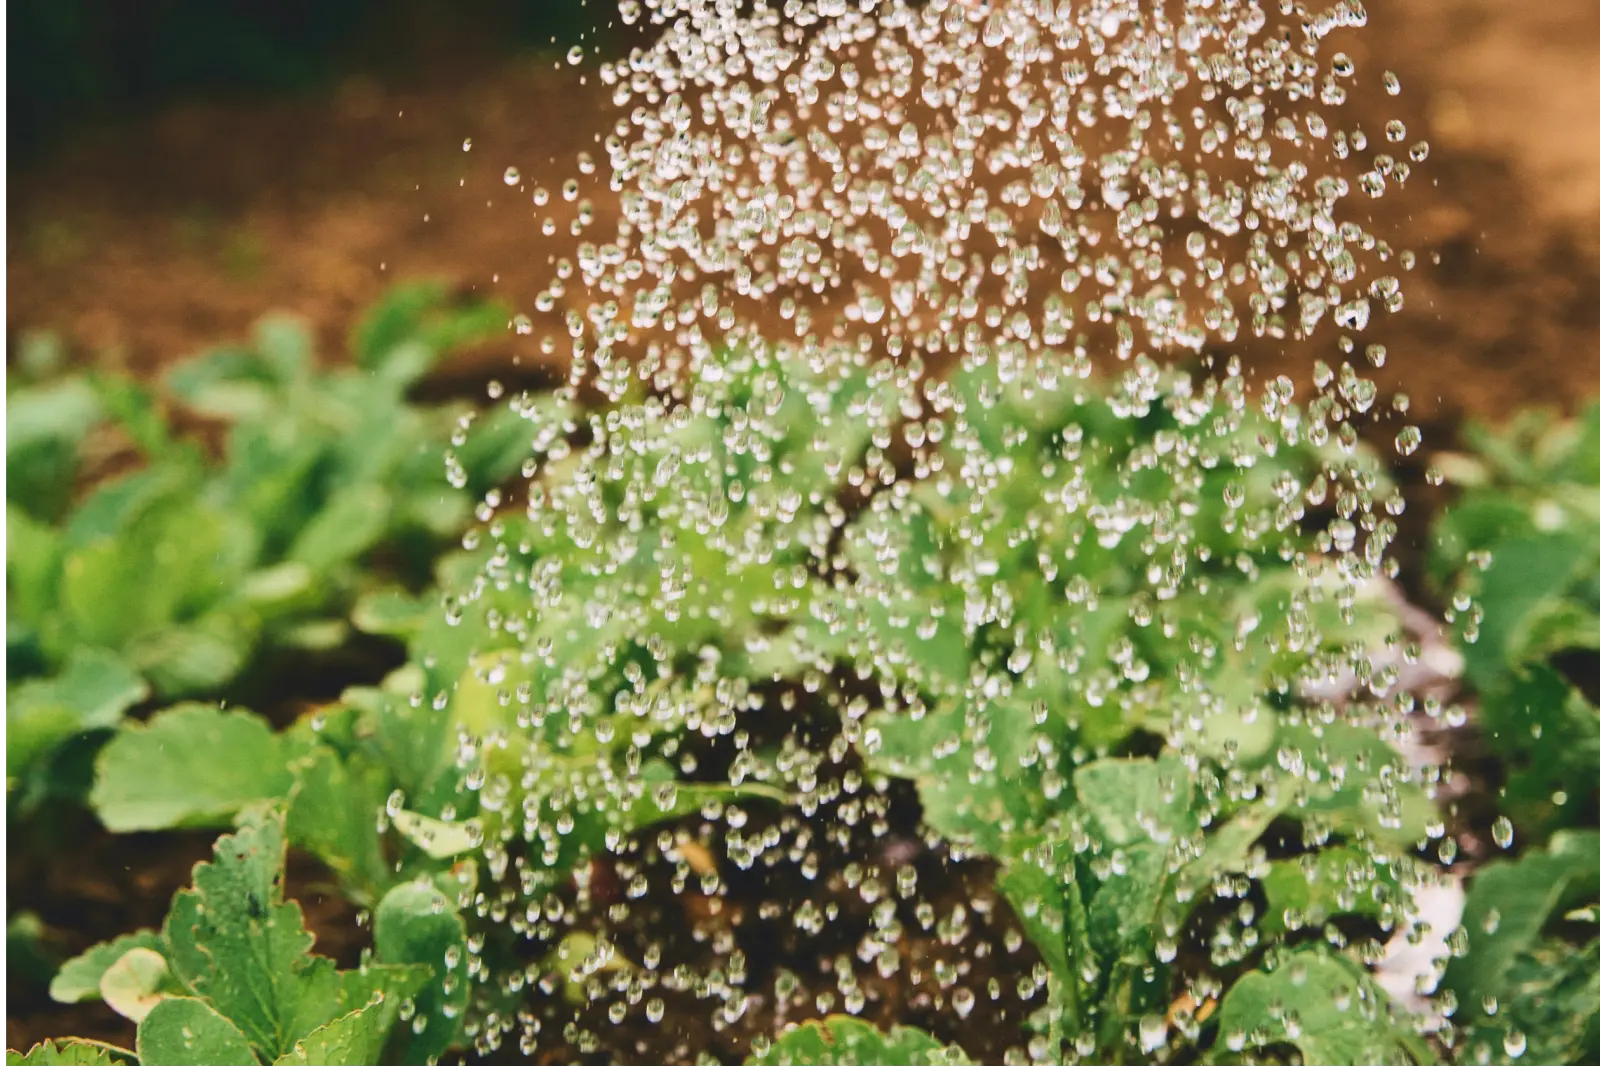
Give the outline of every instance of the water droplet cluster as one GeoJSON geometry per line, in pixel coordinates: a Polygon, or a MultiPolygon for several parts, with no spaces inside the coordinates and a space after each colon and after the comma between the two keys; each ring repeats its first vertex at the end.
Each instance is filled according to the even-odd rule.
{"type": "MultiPolygon", "coordinates": [[[[1408,256],[1365,227],[1365,202],[1403,183],[1427,151],[1397,120],[1372,135],[1339,119],[1356,67],[1339,43],[1367,19],[1361,5],[1227,0],[784,0],[629,0],[622,21],[653,25],[655,41],[598,68],[618,118],[560,190],[530,195],[577,244],[514,322],[515,337],[571,369],[553,394],[495,392],[525,418],[531,449],[517,484],[486,497],[448,613],[471,667],[416,697],[456,723],[481,876],[463,895],[487,932],[464,975],[484,990],[470,1027],[480,1046],[595,1050],[641,1020],[658,1036],[625,1054],[688,1058],[713,1046],[739,1056],[787,1022],[829,1013],[1005,1021],[1008,1062],[1051,1056],[1023,1027],[1057,995],[1026,914],[993,889],[998,858],[1118,886],[1171,874],[1186,888],[1152,918],[1153,965],[1178,969],[1184,1000],[1133,1015],[1122,1033],[1081,1032],[1066,1053],[1093,1060],[1104,1040],[1149,1059],[1177,1055],[1216,1006],[1218,975],[1250,958],[1265,929],[1311,929],[1340,907],[1394,922],[1420,872],[1389,844],[1322,869],[1329,839],[1390,843],[1423,837],[1407,772],[1384,743],[1407,729],[1397,662],[1417,654],[1372,612],[1403,503],[1358,431],[1381,411],[1376,386],[1351,363],[1313,368],[1311,391],[1285,377],[1251,384],[1229,344],[1251,338],[1289,342],[1330,327],[1350,354],[1374,315],[1399,310],[1408,256]],[[1340,888],[1262,910],[1251,879],[1285,848],[1340,888]],[[1107,762],[1159,751],[1149,792],[1101,813],[1085,798],[1107,762]],[[1222,823],[1261,840],[1189,884],[1222,823]],[[1294,844],[1272,844],[1247,810],[1291,820],[1294,844]],[[1202,899],[1209,928],[1196,940],[1185,925],[1202,899]]],[[[1392,438],[1403,455],[1419,446],[1409,426],[1392,438]]]]}

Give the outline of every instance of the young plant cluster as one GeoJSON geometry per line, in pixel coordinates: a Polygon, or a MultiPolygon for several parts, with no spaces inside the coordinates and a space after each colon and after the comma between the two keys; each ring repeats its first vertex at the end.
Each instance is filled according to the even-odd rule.
{"type": "Polygon", "coordinates": [[[1459,488],[1460,496],[1440,521],[1434,543],[1432,577],[1448,599],[1464,653],[1465,673],[1478,701],[1474,724],[1493,771],[1497,803],[1489,837],[1510,856],[1487,865],[1473,879],[1461,926],[1470,950],[1450,964],[1442,988],[1465,1035],[1465,1062],[1489,1062],[1521,1057],[1530,1062],[1583,1063],[1600,1056],[1600,1029],[1594,1022],[1600,1002],[1600,831],[1600,684],[1600,406],[1591,406],[1574,419],[1530,409],[1498,431],[1474,424],[1463,434],[1471,453],[1440,456],[1436,475],[1459,488]]]}
{"type": "Polygon", "coordinates": [[[13,814],[81,788],[81,768],[97,743],[136,705],[237,692],[244,676],[293,650],[325,651],[347,642],[349,604],[381,572],[422,579],[441,545],[471,522],[469,499],[437,476],[445,455],[470,468],[476,493],[515,472],[527,446],[516,420],[500,415],[486,423],[464,454],[448,443],[471,412],[462,404],[418,405],[406,393],[446,353],[502,334],[508,314],[488,305],[452,307],[440,287],[421,285],[397,290],[368,316],[352,337],[353,366],[327,372],[316,367],[305,328],[291,318],[265,318],[249,347],[224,349],[172,368],[158,391],[116,373],[53,373],[45,366],[10,382],[7,401],[8,803],[13,814]]]}

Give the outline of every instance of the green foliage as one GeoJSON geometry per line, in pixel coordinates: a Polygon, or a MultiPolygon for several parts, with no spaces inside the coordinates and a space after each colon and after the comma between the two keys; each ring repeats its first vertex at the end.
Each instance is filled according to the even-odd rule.
{"type": "Polygon", "coordinates": [[[377,960],[354,971],[337,971],[331,961],[311,953],[312,936],[306,931],[299,905],[283,898],[284,818],[280,809],[256,807],[243,815],[241,829],[218,840],[213,861],[195,867],[193,888],[176,895],[161,932],[142,931],[93,948],[64,967],[52,987],[52,996],[70,1002],[99,996],[138,1023],[138,1060],[164,1064],[378,1063],[402,1005],[422,993],[434,966],[443,971],[444,961],[413,945],[396,946],[406,958],[390,958],[380,944],[377,960]]]}
{"type": "Polygon", "coordinates": [[[54,790],[49,761],[71,739],[114,727],[126,709],[146,699],[220,694],[265,647],[325,649],[349,635],[344,618],[359,591],[373,584],[378,555],[406,581],[423,580],[438,546],[470,521],[468,496],[443,483],[447,469],[472,472],[457,479],[460,490],[477,494],[513,472],[526,450],[529,426],[515,406],[504,404],[479,419],[470,447],[457,455],[449,441],[473,415],[464,404],[418,405],[406,394],[446,353],[504,331],[509,313],[489,304],[455,304],[437,285],[397,289],[355,330],[356,367],[319,370],[304,326],[283,316],[263,319],[250,347],[217,351],[172,369],[159,393],[124,379],[80,376],[14,390],[8,397],[8,726],[16,742],[8,748],[8,793],[27,811],[54,790]],[[142,465],[74,496],[88,438],[108,435],[132,444],[142,465]],[[228,424],[222,456],[210,460],[179,432],[179,411],[228,424]]]}
{"type": "MultiPolygon", "coordinates": [[[[1307,690],[1337,674],[1340,655],[1395,641],[1399,626],[1380,599],[1314,557],[1337,549],[1330,534],[1299,535],[1300,511],[1284,485],[1304,487],[1328,467],[1371,489],[1382,485],[1368,456],[1335,461],[1280,444],[1225,386],[1201,392],[1170,385],[1139,404],[1115,388],[1026,398],[977,372],[953,379],[957,424],[947,468],[967,469],[1003,453],[1012,465],[981,492],[925,482],[912,491],[912,508],[868,514],[843,533],[860,583],[899,592],[905,606],[880,620],[881,644],[854,653],[918,689],[922,706],[868,714],[861,744],[873,769],[916,781],[926,826],[958,844],[1004,862],[1000,885],[1044,959],[1053,996],[1044,1014],[1053,1040],[1117,1060],[1170,1044],[1216,1048],[1216,1030],[1164,1021],[1172,1004],[1210,997],[1173,964],[1199,906],[1263,887],[1271,914],[1217,924],[1206,947],[1213,966],[1237,970],[1273,941],[1341,916],[1368,915],[1390,928],[1400,918],[1431,805],[1374,725],[1319,713],[1307,690]],[[1268,861],[1259,840],[1270,826],[1299,824],[1305,855],[1268,861]],[[1000,689],[975,693],[969,680],[979,663],[1006,665],[1000,689]],[[1164,750],[1156,759],[1121,754],[1154,738],[1164,750]],[[973,514],[992,507],[982,540],[972,535],[973,514]]],[[[1371,1053],[1399,1042],[1358,1014],[1334,1019],[1305,1039],[1308,1061],[1329,1050],[1371,1053]]]]}
{"type": "Polygon", "coordinates": [[[68,1039],[63,1041],[45,1041],[36,1045],[25,1054],[14,1051],[7,1051],[6,1064],[21,1067],[93,1067],[97,1065],[113,1065],[127,1062],[131,1057],[120,1056],[111,1050],[92,1042],[68,1039]]]}
{"type": "Polygon", "coordinates": [[[1234,984],[1216,1014],[1221,1046],[1213,1055],[1212,1062],[1234,1062],[1234,1054],[1283,1045],[1296,1047],[1308,1063],[1347,1064],[1433,1063],[1432,1054],[1408,1022],[1397,1018],[1386,996],[1376,988],[1365,973],[1345,960],[1312,950],[1289,954],[1271,971],[1253,971],[1234,984]]]}
{"type": "Polygon", "coordinates": [[[965,1064],[970,1062],[958,1048],[944,1046],[923,1031],[910,1027],[896,1027],[886,1033],[850,1016],[832,1016],[826,1019],[810,1022],[792,1028],[780,1036],[767,1051],[746,1061],[753,1065],[861,1065],[916,1065],[965,1064]]]}
{"type": "Polygon", "coordinates": [[[470,991],[463,975],[466,964],[466,931],[462,920],[444,894],[434,885],[414,883],[394,887],[378,905],[374,920],[374,940],[380,958],[427,965],[433,973],[416,998],[416,1011],[426,1025],[420,1030],[413,1027],[401,1039],[403,1061],[409,1063],[435,1062],[457,1039],[470,991]]]}
{"type": "Polygon", "coordinates": [[[1592,1008],[1600,994],[1594,966],[1600,947],[1594,928],[1595,907],[1600,906],[1600,830],[1563,830],[1552,835],[1548,849],[1530,852],[1516,860],[1492,863],[1475,875],[1460,925],[1468,941],[1467,952],[1451,960],[1442,984],[1458,1005],[1455,1018],[1474,1061],[1504,1062],[1521,1058],[1514,1050],[1524,1043],[1529,1062],[1587,1063],[1600,1047],[1592,1008]],[[1583,912],[1582,943],[1575,944],[1555,928],[1572,913],[1583,912]]]}
{"type": "Polygon", "coordinates": [[[1525,412],[1497,434],[1477,425],[1467,431],[1477,457],[1446,457],[1442,470],[1464,491],[1438,524],[1431,564],[1435,580],[1456,599],[1455,612],[1464,646],[1467,679],[1479,693],[1480,722],[1507,775],[1502,808],[1524,838],[1539,842],[1563,827],[1591,824],[1600,808],[1600,716],[1578,686],[1594,684],[1594,654],[1600,651],[1600,462],[1600,404],[1575,419],[1552,418],[1548,412],[1525,412]]]}

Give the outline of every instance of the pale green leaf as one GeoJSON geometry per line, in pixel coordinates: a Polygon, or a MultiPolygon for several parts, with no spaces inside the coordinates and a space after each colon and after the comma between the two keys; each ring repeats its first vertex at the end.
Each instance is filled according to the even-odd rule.
{"type": "Polygon", "coordinates": [[[97,945],[64,964],[51,982],[50,995],[54,1000],[64,1003],[72,1003],[99,998],[101,977],[114,964],[132,949],[140,948],[159,951],[162,945],[160,935],[150,930],[141,930],[97,945]]]}
{"type": "Polygon", "coordinates": [[[100,752],[91,803],[106,826],[116,832],[198,826],[225,826],[244,805],[286,796],[294,780],[286,764],[285,744],[264,719],[244,710],[225,711],[211,705],[185,704],[157,714],[148,724],[127,726],[100,752]]]}
{"type": "Polygon", "coordinates": [[[166,959],[160,952],[149,948],[137,947],[130,950],[103,972],[100,981],[100,993],[105,1002],[120,1015],[137,1023],[143,1019],[166,994],[182,992],[172,980],[166,959]]]}

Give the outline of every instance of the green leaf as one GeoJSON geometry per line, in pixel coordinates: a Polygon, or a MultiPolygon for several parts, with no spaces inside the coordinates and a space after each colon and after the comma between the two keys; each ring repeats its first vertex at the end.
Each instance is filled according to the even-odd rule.
{"type": "Polygon", "coordinates": [[[1070,976],[1071,936],[1068,927],[1065,895],[1057,877],[1036,863],[1022,860],[1007,863],[997,880],[997,884],[1008,900],[1029,939],[1039,951],[1042,959],[1053,974],[1070,976]]]}
{"type": "Polygon", "coordinates": [[[259,1063],[245,1034],[235,1025],[203,1000],[190,997],[170,997],[158,1003],[140,1023],[137,1032],[137,1049],[141,1064],[188,1065],[253,1065],[259,1063]]]}
{"type": "Polygon", "coordinates": [[[8,501],[6,510],[7,594],[7,618],[25,622],[35,628],[42,626],[55,609],[63,550],[61,535],[56,529],[34,518],[13,502],[8,501]]]}
{"type": "Polygon", "coordinates": [[[1296,793],[1295,815],[1315,815],[1327,827],[1344,832],[1359,832],[1391,849],[1404,850],[1423,840],[1435,808],[1407,770],[1403,757],[1372,730],[1342,721],[1317,726],[1281,726],[1276,734],[1272,773],[1278,776],[1278,787],[1296,793]]]}
{"type": "Polygon", "coordinates": [[[432,968],[432,978],[416,998],[416,1015],[426,1021],[422,1032],[404,1032],[402,1038],[405,1062],[432,1062],[456,1042],[469,991],[464,972],[466,957],[466,936],[464,924],[453,903],[434,885],[413,882],[393,887],[375,909],[374,942],[379,959],[387,963],[416,963],[432,968]]]}
{"type": "Polygon", "coordinates": [[[1289,955],[1272,971],[1253,971],[1238,980],[1223,999],[1216,1021],[1219,1045],[1210,1059],[1213,1063],[1224,1050],[1235,1052],[1282,1044],[1296,1046],[1307,1063],[1338,1064],[1400,1064],[1431,1061],[1417,1033],[1359,968],[1340,958],[1308,950],[1289,955]]]}
{"type": "Polygon", "coordinates": [[[305,929],[299,904],[283,900],[282,884],[285,844],[283,815],[279,811],[252,809],[238,833],[218,839],[212,862],[195,867],[194,888],[176,894],[164,928],[170,966],[180,981],[238,1026],[253,1047],[270,1059],[285,1053],[298,1041],[339,1012],[339,979],[330,960],[309,954],[313,938],[305,929]]]}
{"type": "Polygon", "coordinates": [[[6,445],[8,457],[43,441],[63,440],[73,442],[79,441],[100,417],[101,404],[90,382],[86,378],[74,376],[50,383],[19,389],[8,389],[6,400],[6,445]]]}
{"type": "Polygon", "coordinates": [[[1510,658],[1516,633],[1528,617],[1547,599],[1558,597],[1595,563],[1597,548],[1593,538],[1572,531],[1536,535],[1495,545],[1491,566],[1482,575],[1477,598],[1484,611],[1477,640],[1464,646],[1466,676],[1480,692],[1492,691],[1507,669],[1515,665],[1510,658]]]}
{"type": "Polygon", "coordinates": [[[27,682],[10,691],[7,702],[7,779],[20,777],[42,761],[64,741],[81,732],[116,727],[127,710],[149,696],[149,687],[121,658],[107,650],[75,647],[62,673],[54,678],[27,682]]]}
{"type": "Polygon", "coordinates": [[[159,713],[146,724],[129,724],[101,752],[90,802],[105,825],[115,832],[186,827],[224,826],[247,804],[286,796],[293,783],[284,742],[263,718],[242,710],[225,711],[213,705],[185,704],[159,713]]]}
{"type": "Polygon", "coordinates": [[[380,590],[361,597],[356,603],[351,615],[352,622],[362,632],[408,639],[417,632],[427,615],[438,610],[437,604],[430,603],[426,598],[412,595],[401,590],[380,590]]]}
{"type": "Polygon", "coordinates": [[[1450,960],[1442,985],[1458,994],[1461,1019],[1471,1020],[1483,1014],[1483,998],[1500,993],[1507,969],[1518,955],[1532,949],[1555,914],[1583,903],[1600,901],[1600,830],[1562,831],[1552,836],[1548,850],[1528,853],[1514,862],[1501,861],[1487,865],[1475,876],[1466,899],[1461,925],[1468,938],[1467,952],[1450,960]]]}
{"type": "Polygon", "coordinates": [[[303,320],[291,315],[277,313],[264,316],[257,322],[254,333],[255,347],[280,380],[285,382],[305,376],[310,369],[312,358],[312,341],[309,328],[303,320]]]}
{"type": "Polygon", "coordinates": [[[1480,706],[1481,726],[1503,767],[1505,778],[1501,807],[1528,840],[1541,840],[1554,830],[1584,818],[1600,793],[1600,712],[1554,668],[1540,663],[1517,673],[1500,693],[1486,695],[1480,706]]]}
{"type": "Polygon", "coordinates": [[[50,996],[60,1003],[73,1003],[100,998],[100,983],[104,972],[134,948],[160,951],[162,944],[159,934],[150,930],[141,930],[94,946],[63,965],[50,984],[50,996]]]}
{"type": "Polygon", "coordinates": [[[198,413],[213,418],[237,422],[264,418],[277,397],[271,369],[257,353],[234,348],[223,348],[173,366],[165,374],[164,381],[167,388],[188,407],[198,413]]]}
{"type": "Polygon", "coordinates": [[[1269,905],[1257,924],[1264,933],[1281,935],[1294,928],[1319,928],[1336,915],[1364,915],[1377,918],[1403,904],[1399,882],[1389,864],[1378,864],[1367,850],[1338,846],[1294,858],[1274,861],[1261,883],[1269,905]]]}
{"type": "Polygon", "coordinates": [[[1545,1064],[1588,1064],[1600,1061],[1600,942],[1593,941],[1579,949],[1559,940],[1551,940],[1515,956],[1495,992],[1499,1010],[1493,1017],[1481,1017],[1467,1028],[1467,1037],[1456,1061],[1462,1063],[1512,1062],[1507,1050],[1512,1031],[1520,1034],[1527,1047],[1518,1061],[1545,1064]]]}
{"type": "Polygon", "coordinates": [[[217,691],[236,676],[243,667],[251,650],[254,635],[234,625],[235,619],[212,614],[193,626],[174,626],[133,642],[127,649],[128,657],[151,681],[163,696],[172,697],[217,691]]]}
{"type": "Polygon", "coordinates": [[[378,1063],[387,1029],[381,1000],[338,1017],[316,1029],[294,1044],[290,1051],[273,1062],[280,1065],[312,1065],[316,1064],[369,1065],[378,1063]]]}
{"type": "Polygon", "coordinates": [[[382,539],[387,530],[393,506],[388,490],[376,485],[353,485],[336,494],[301,531],[288,550],[289,560],[303,563],[320,574],[339,564],[354,561],[382,539]]]}
{"type": "Polygon", "coordinates": [[[871,767],[883,773],[910,778],[916,782],[926,824],[943,835],[969,844],[989,855],[1002,856],[1008,853],[1008,843],[1020,832],[1034,827],[1050,814],[1038,782],[1039,768],[1021,769],[1037,734],[1032,712],[1019,702],[1003,700],[988,702],[961,702],[930,712],[918,721],[905,714],[877,713],[869,716],[866,751],[871,767]]]}
{"type": "Polygon", "coordinates": [[[293,764],[294,781],[287,818],[287,833],[292,843],[313,853],[335,872],[355,899],[367,903],[374,901],[392,878],[376,823],[390,788],[386,774],[357,755],[343,761],[332,749],[319,745],[293,764]]]}
{"type": "Polygon", "coordinates": [[[21,1067],[98,1067],[118,1064],[125,1061],[103,1046],[71,1039],[55,1041],[45,1041],[35,1045],[25,1054],[7,1050],[6,1064],[21,1067]]]}
{"type": "Polygon", "coordinates": [[[449,858],[471,850],[482,838],[481,830],[475,830],[475,823],[448,822],[402,809],[392,816],[392,822],[397,832],[433,859],[449,858]]]}
{"type": "Polygon", "coordinates": [[[1170,841],[1174,835],[1189,833],[1197,824],[1191,809],[1192,787],[1189,771],[1177,757],[1168,757],[1159,761],[1144,759],[1102,759],[1081,767],[1073,777],[1080,803],[1093,816],[1103,832],[1105,845],[1129,845],[1152,839],[1152,831],[1170,841]]]}
{"type": "Polygon", "coordinates": [[[942,1044],[924,1031],[900,1025],[885,1033],[870,1024],[848,1016],[835,1015],[792,1028],[783,1033],[765,1053],[747,1058],[747,1065],[905,1065],[966,1064],[971,1062],[959,1048],[942,1044]]]}
{"type": "Polygon", "coordinates": [[[138,382],[118,375],[100,375],[93,381],[96,391],[105,409],[149,459],[159,459],[173,447],[172,433],[150,390],[138,382]]]}

